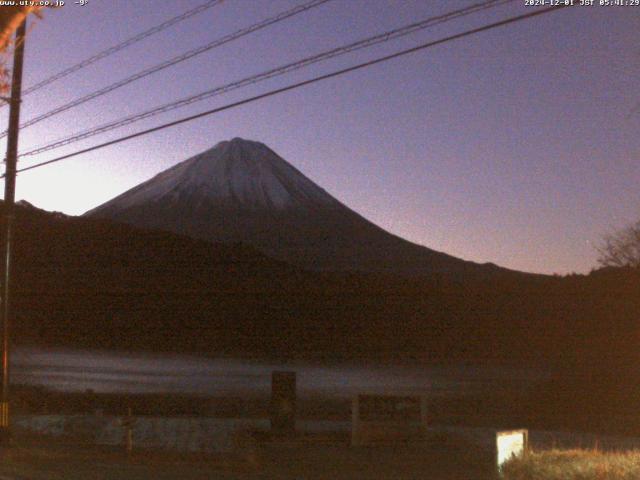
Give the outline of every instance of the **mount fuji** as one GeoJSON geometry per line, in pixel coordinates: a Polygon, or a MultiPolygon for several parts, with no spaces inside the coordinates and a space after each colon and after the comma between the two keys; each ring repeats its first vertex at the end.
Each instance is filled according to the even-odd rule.
{"type": "Polygon", "coordinates": [[[182,162],[96,208],[87,212],[85,216],[109,219],[143,228],[158,229],[216,242],[249,244],[268,255],[295,265],[314,270],[381,272],[416,275],[424,275],[438,272],[456,274],[485,274],[509,271],[490,264],[479,264],[467,261],[412,243],[387,232],[356,213],[334,198],[264,144],[235,137],[230,141],[223,141],[206,151],[182,162]]]}

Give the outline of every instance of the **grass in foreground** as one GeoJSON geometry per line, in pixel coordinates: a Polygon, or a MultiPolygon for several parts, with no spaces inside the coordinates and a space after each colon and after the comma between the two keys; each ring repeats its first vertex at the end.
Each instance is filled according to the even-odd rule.
{"type": "Polygon", "coordinates": [[[522,458],[509,461],[504,468],[504,480],[640,480],[640,451],[617,453],[611,453],[588,450],[552,450],[541,452],[533,452],[522,458]]]}

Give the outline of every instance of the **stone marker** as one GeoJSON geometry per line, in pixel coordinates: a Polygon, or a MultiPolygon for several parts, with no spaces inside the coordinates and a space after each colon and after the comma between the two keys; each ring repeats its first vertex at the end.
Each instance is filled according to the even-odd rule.
{"type": "Polygon", "coordinates": [[[296,410],[296,373],[288,371],[274,371],[272,374],[271,416],[271,431],[276,434],[283,435],[290,435],[295,432],[296,410]]]}
{"type": "Polygon", "coordinates": [[[427,424],[427,408],[426,397],[418,396],[383,395],[357,395],[353,398],[352,409],[352,445],[356,446],[374,443],[391,443],[423,438],[427,424]]]}

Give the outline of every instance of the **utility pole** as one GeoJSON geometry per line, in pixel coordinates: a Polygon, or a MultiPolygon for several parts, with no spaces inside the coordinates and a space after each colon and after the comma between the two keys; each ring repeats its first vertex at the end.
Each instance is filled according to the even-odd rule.
{"type": "Polygon", "coordinates": [[[1,317],[2,339],[2,379],[0,397],[0,442],[6,446],[10,437],[9,406],[10,362],[10,307],[11,253],[12,232],[14,213],[16,173],[21,99],[22,77],[26,28],[26,18],[16,32],[15,41],[11,91],[5,174],[4,209],[4,270],[0,313],[1,317]]]}

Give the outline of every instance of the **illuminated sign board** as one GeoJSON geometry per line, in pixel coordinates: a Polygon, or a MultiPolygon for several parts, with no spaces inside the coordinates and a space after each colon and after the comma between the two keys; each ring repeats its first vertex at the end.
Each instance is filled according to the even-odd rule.
{"type": "Polygon", "coordinates": [[[528,430],[513,430],[511,431],[506,431],[496,432],[497,465],[500,470],[505,462],[514,457],[520,457],[524,454],[528,447],[528,430]]]}

